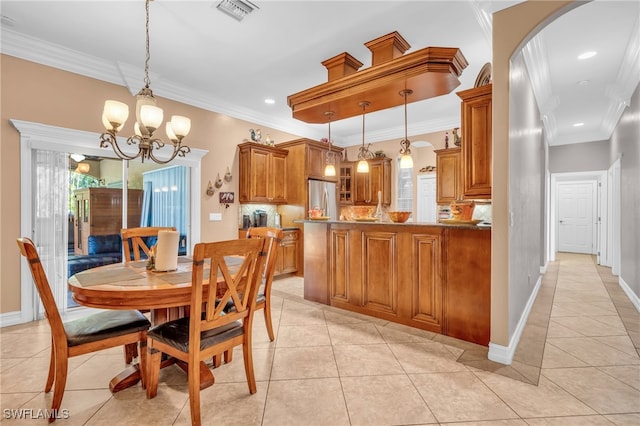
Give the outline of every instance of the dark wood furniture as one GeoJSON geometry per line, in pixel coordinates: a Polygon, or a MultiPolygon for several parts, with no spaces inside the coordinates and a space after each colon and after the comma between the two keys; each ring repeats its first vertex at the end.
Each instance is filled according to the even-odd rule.
{"type": "MultiPolygon", "coordinates": [[[[88,245],[87,240],[90,235],[118,235],[122,227],[122,188],[110,188],[94,187],[74,191],[74,199],[76,214],[74,225],[74,254],[79,255],[88,255],[88,245]]],[[[134,226],[140,224],[143,194],[143,190],[127,189],[127,223],[134,226]]]]}
{"type": "Polygon", "coordinates": [[[239,202],[244,203],[254,203],[287,204],[287,186],[288,178],[287,159],[288,151],[283,149],[251,142],[239,144],[239,202]]]}
{"type": "Polygon", "coordinates": [[[280,259],[279,253],[283,237],[283,229],[267,227],[248,228],[247,238],[258,238],[267,239],[265,246],[267,254],[267,260],[262,280],[264,286],[262,292],[259,292],[256,304],[256,309],[263,309],[266,326],[270,341],[275,341],[275,335],[273,329],[271,311],[271,290],[277,263],[280,259]]]}
{"type": "Polygon", "coordinates": [[[190,308],[190,312],[197,314],[159,325],[148,331],[148,345],[149,365],[147,389],[147,398],[156,397],[162,352],[188,364],[189,399],[192,425],[201,425],[200,404],[200,365],[204,360],[224,352],[230,352],[235,346],[243,346],[244,364],[250,394],[256,393],[257,387],[254,372],[252,352],[252,328],[257,296],[266,258],[266,246],[270,239],[246,239],[196,244],[194,248],[190,308]],[[220,295],[215,291],[205,291],[204,283],[210,276],[222,274],[225,283],[224,290],[220,295]],[[242,257],[242,263],[235,274],[231,273],[227,258],[232,256],[242,257]],[[209,262],[210,271],[205,271],[205,261],[209,262]],[[204,312],[200,315],[204,305],[204,312]]]}
{"type": "Polygon", "coordinates": [[[54,422],[61,405],[66,383],[69,358],[113,347],[131,345],[140,345],[140,368],[144,371],[146,367],[146,354],[147,330],[151,324],[140,312],[134,310],[101,312],[88,317],[69,322],[63,323],[54,298],[47,278],[34,243],[29,238],[19,238],[17,242],[21,253],[27,260],[51,330],[51,354],[49,370],[44,392],[49,392],[53,386],[54,392],[52,399],[49,422],[54,422]]]}
{"type": "Polygon", "coordinates": [[[461,153],[461,148],[448,148],[434,151],[436,155],[436,171],[437,175],[436,184],[436,200],[437,204],[447,204],[463,198],[462,188],[461,153]]]}
{"type": "Polygon", "coordinates": [[[461,99],[462,155],[461,159],[463,192],[465,198],[476,199],[490,199],[492,187],[492,85],[490,84],[456,93],[461,99]]]}
{"type": "Polygon", "coordinates": [[[306,299],[438,333],[487,346],[490,338],[490,253],[491,231],[487,228],[468,226],[343,222],[336,221],[324,222],[305,221],[305,258],[304,295],[306,299]]]}

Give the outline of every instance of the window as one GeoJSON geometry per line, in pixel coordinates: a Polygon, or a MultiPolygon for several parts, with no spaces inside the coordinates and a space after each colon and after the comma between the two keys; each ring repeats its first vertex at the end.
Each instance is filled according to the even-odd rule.
{"type": "Polygon", "coordinates": [[[404,169],[400,168],[400,159],[397,160],[398,179],[397,182],[397,211],[412,211],[413,199],[412,168],[408,168],[404,169]]]}

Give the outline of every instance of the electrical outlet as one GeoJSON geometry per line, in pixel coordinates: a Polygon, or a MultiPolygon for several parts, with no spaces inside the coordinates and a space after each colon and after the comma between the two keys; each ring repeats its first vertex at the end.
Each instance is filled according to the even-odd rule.
{"type": "Polygon", "coordinates": [[[209,216],[209,221],[221,221],[222,219],[222,214],[220,213],[210,213],[209,216]]]}

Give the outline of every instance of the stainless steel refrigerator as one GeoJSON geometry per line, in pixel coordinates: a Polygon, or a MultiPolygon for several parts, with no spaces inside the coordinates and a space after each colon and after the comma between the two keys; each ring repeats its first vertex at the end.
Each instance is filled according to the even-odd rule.
{"type": "Polygon", "coordinates": [[[328,216],[333,220],[338,220],[339,212],[337,206],[337,198],[336,183],[328,182],[317,180],[309,179],[308,184],[308,206],[310,210],[316,207],[324,210],[324,216],[328,216]]]}

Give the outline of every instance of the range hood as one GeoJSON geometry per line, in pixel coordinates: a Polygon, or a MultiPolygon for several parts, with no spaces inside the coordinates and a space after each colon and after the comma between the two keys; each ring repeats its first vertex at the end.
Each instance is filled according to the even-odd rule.
{"type": "Polygon", "coordinates": [[[332,121],[353,117],[363,113],[359,102],[366,101],[370,102],[367,113],[390,108],[404,104],[404,97],[399,93],[407,88],[414,92],[406,98],[408,103],[424,100],[450,93],[460,84],[458,77],[469,64],[459,48],[447,47],[428,47],[403,55],[411,47],[398,32],[393,32],[364,44],[372,51],[372,66],[359,72],[362,63],[345,52],[322,62],[328,71],[328,82],[288,96],[287,101],[295,118],[308,123],[327,123],[326,111],[333,111],[332,121]]]}

